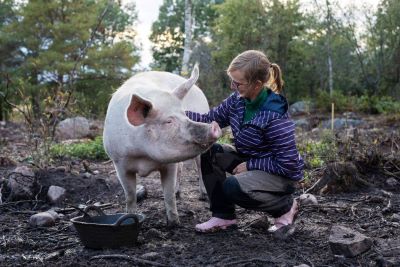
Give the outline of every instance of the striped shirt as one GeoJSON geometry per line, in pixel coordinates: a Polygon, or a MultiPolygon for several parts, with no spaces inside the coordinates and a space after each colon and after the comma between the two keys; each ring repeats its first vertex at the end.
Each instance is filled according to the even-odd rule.
{"type": "Polygon", "coordinates": [[[209,123],[216,121],[221,128],[231,126],[235,146],[238,152],[249,157],[247,164],[247,170],[261,170],[273,174],[289,178],[297,181],[303,179],[303,174],[304,162],[297,150],[295,139],[295,124],[290,120],[287,110],[288,105],[285,98],[268,90],[268,97],[261,109],[255,115],[250,121],[243,123],[243,119],[245,111],[245,101],[237,92],[233,93],[218,106],[212,109],[208,113],[202,114],[186,111],[186,115],[193,121],[209,123]]]}

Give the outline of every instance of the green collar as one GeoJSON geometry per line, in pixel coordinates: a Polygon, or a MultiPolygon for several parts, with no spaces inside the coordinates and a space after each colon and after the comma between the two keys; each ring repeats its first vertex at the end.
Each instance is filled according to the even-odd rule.
{"type": "Polygon", "coordinates": [[[245,109],[244,122],[247,122],[252,119],[256,112],[258,112],[264,103],[267,97],[268,97],[268,93],[266,89],[263,88],[258,95],[253,101],[247,100],[249,99],[244,99],[245,101],[245,109]]]}

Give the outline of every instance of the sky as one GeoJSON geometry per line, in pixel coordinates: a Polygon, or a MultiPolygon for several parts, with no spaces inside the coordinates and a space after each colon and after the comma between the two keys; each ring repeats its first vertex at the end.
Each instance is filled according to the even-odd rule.
{"type": "MultiPolygon", "coordinates": [[[[152,43],[148,40],[151,32],[151,26],[154,21],[158,18],[158,12],[163,0],[124,0],[123,3],[135,2],[138,15],[138,22],[136,28],[138,32],[138,37],[137,41],[141,44],[142,51],[141,52],[141,62],[139,68],[147,68],[152,61],[152,56],[151,49],[152,43]]],[[[346,7],[356,6],[361,7],[366,5],[372,8],[376,8],[377,4],[381,1],[377,0],[337,0],[341,6],[346,7]]],[[[300,0],[301,3],[305,5],[311,5],[311,6],[315,4],[315,0],[300,0]]],[[[325,1],[317,0],[319,4],[320,3],[325,3],[325,1]]]]}

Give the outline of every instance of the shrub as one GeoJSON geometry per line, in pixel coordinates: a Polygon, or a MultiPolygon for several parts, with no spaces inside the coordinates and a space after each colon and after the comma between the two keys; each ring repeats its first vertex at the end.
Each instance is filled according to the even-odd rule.
{"type": "Polygon", "coordinates": [[[303,157],[308,168],[317,168],[322,166],[328,162],[334,161],[337,157],[337,145],[335,141],[335,137],[331,131],[328,130],[323,132],[322,136],[320,141],[307,140],[306,142],[298,144],[298,149],[303,157]]]}
{"type": "Polygon", "coordinates": [[[60,158],[65,157],[85,159],[100,160],[98,159],[104,160],[108,159],[108,157],[104,150],[102,137],[96,137],[94,140],[87,142],[72,144],[67,145],[61,144],[53,145],[50,149],[51,156],[60,158]]]}

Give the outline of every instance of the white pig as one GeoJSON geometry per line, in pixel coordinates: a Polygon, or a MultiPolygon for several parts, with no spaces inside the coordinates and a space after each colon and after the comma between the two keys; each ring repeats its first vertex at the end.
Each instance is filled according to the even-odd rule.
{"type": "Polygon", "coordinates": [[[180,223],[176,206],[175,188],[178,162],[195,157],[209,148],[221,135],[221,130],[216,122],[209,124],[195,122],[186,117],[184,110],[189,110],[205,114],[209,109],[207,101],[201,90],[194,85],[198,78],[198,69],[196,65],[188,81],[172,73],[152,71],[137,74],[124,83],[113,95],[109,104],[105,121],[103,137],[105,150],[114,163],[117,175],[125,194],[127,212],[132,213],[136,212],[136,175],[145,176],[156,170],[160,172],[168,225],[173,226],[180,223]]]}

